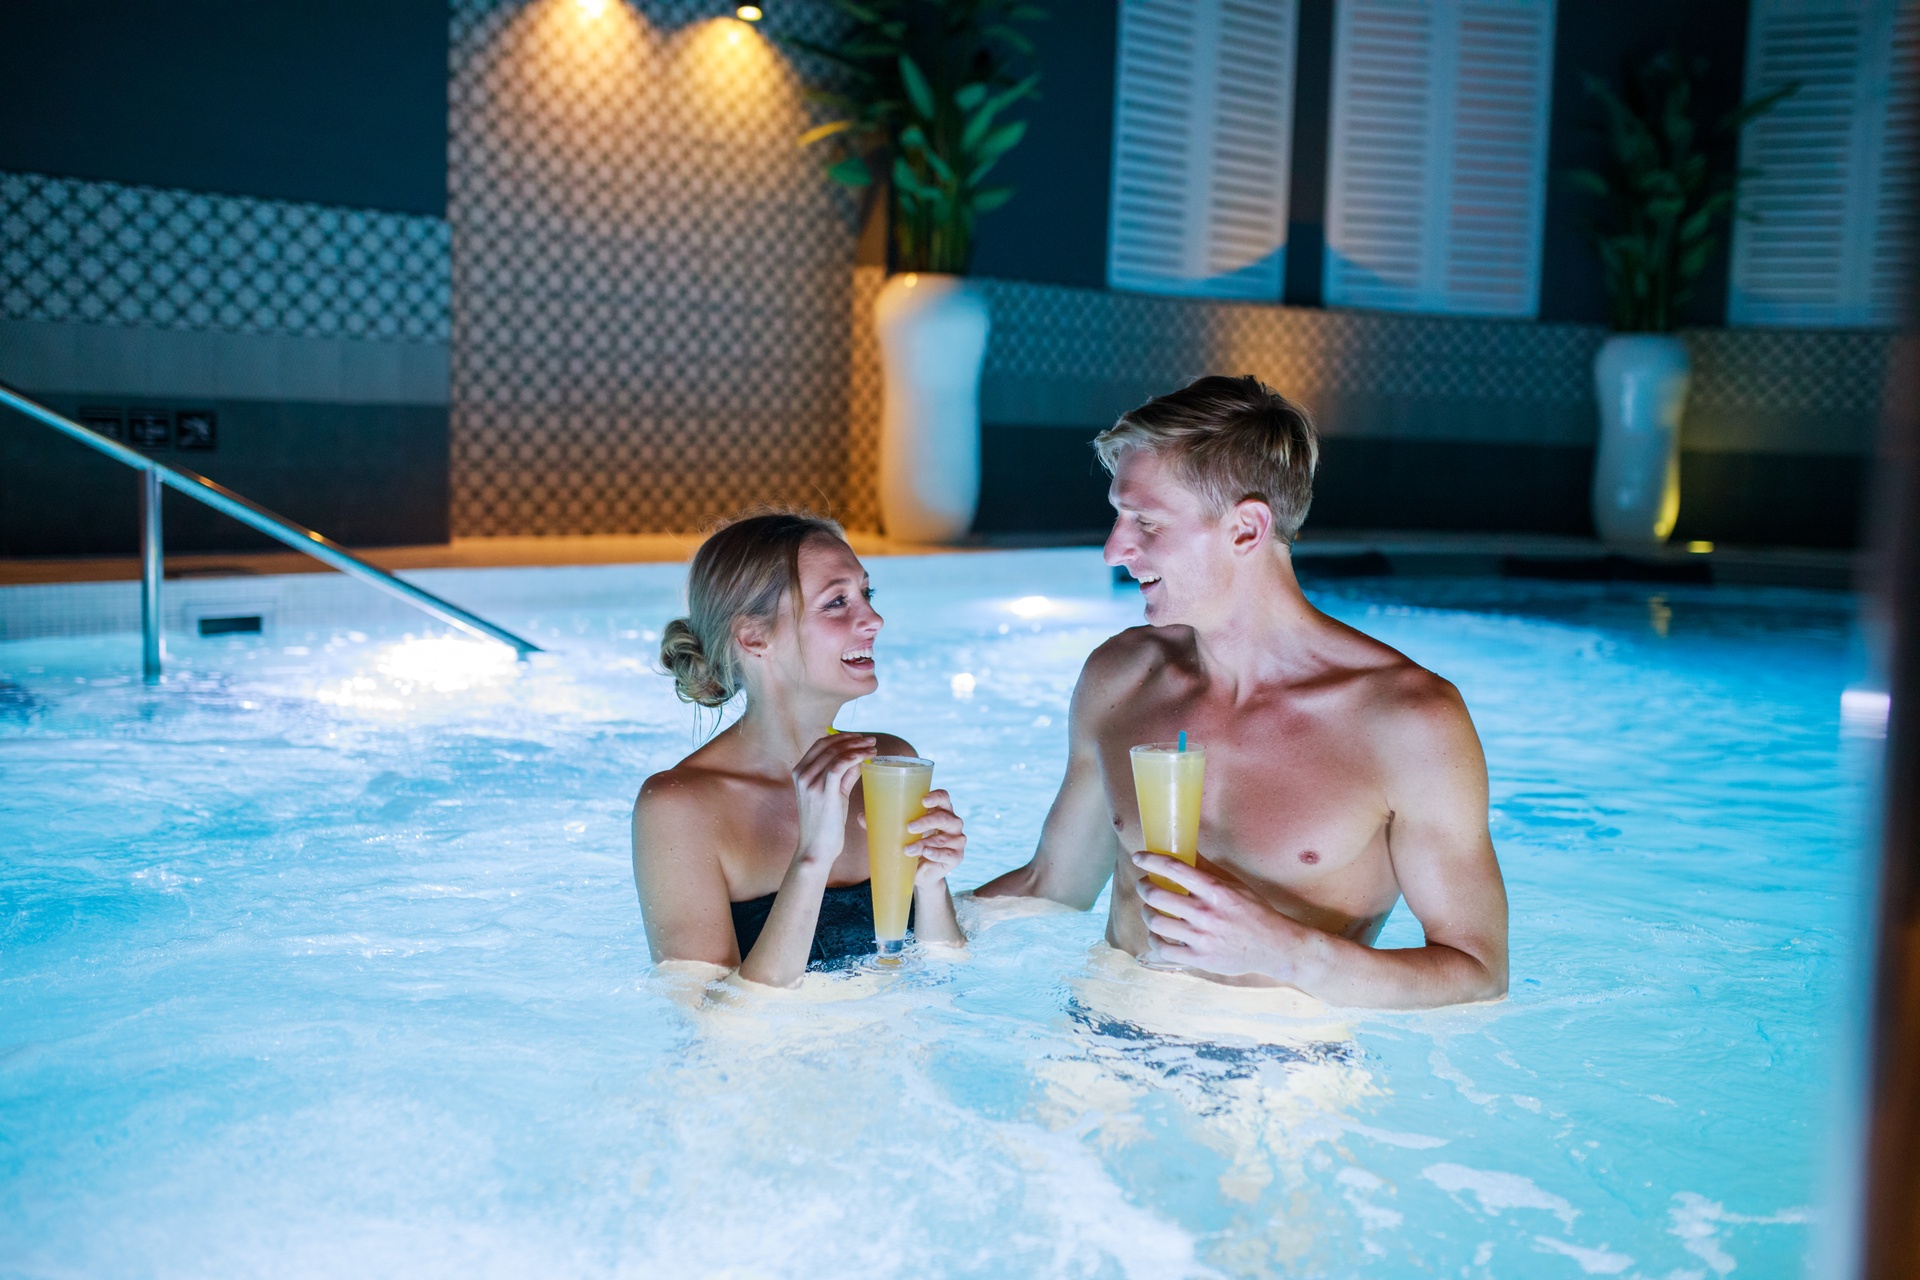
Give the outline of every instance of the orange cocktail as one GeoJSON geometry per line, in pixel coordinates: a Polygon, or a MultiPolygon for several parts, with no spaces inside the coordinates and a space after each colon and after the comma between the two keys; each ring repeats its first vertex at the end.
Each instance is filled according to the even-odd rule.
{"type": "MultiPolygon", "coordinates": [[[[1146,851],[1177,858],[1191,866],[1197,863],[1200,815],[1205,757],[1204,749],[1191,743],[1155,743],[1132,746],[1130,754],[1146,851]]],[[[1159,887],[1184,894],[1188,891],[1160,876],[1148,877],[1159,887]]]]}
{"type": "Polygon", "coordinates": [[[880,756],[861,763],[876,939],[881,957],[897,956],[904,948],[919,858],[904,851],[920,837],[906,831],[907,824],[927,814],[923,801],[930,788],[934,762],[916,757],[880,756]]]}

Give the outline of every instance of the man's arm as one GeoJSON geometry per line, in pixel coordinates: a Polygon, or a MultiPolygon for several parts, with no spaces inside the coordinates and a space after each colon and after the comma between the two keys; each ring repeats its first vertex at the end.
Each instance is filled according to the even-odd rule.
{"type": "Polygon", "coordinates": [[[1097,656],[1088,663],[1075,690],[1069,716],[1069,758],[1063,784],[1045,819],[1035,857],[1024,866],[983,884],[973,892],[976,897],[1043,897],[1084,911],[1092,907],[1114,870],[1119,847],[1115,838],[1098,757],[1093,708],[1101,699],[1098,677],[1093,672],[1097,656]]]}
{"type": "Polygon", "coordinates": [[[1135,855],[1138,864],[1189,889],[1189,897],[1146,886],[1143,895],[1157,956],[1221,975],[1261,973],[1338,1006],[1418,1008],[1501,998],[1507,990],[1507,899],[1487,824],[1488,786],[1482,749],[1464,705],[1453,687],[1435,679],[1436,688],[1412,706],[1393,713],[1380,741],[1392,812],[1388,833],[1390,855],[1405,901],[1426,932],[1425,946],[1382,951],[1301,925],[1241,886],[1152,854],[1135,855]]]}

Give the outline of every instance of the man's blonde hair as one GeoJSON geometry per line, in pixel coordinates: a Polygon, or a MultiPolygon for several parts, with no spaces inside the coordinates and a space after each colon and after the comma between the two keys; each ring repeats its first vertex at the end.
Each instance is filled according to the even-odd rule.
{"type": "Polygon", "coordinates": [[[1115,425],[1097,436],[1093,445],[1103,465],[1112,474],[1124,452],[1139,448],[1168,460],[1183,481],[1200,494],[1216,518],[1238,502],[1250,498],[1264,501],[1273,512],[1276,533],[1291,546],[1308,513],[1318,456],[1317,434],[1307,410],[1250,376],[1204,376],[1179,390],[1157,398],[1122,416],[1115,425]]]}

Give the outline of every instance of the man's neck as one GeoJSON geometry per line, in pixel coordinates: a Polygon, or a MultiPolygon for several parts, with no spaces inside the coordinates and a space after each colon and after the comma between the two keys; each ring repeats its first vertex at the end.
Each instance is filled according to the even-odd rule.
{"type": "Polygon", "coordinates": [[[1293,571],[1289,552],[1279,548],[1273,555],[1246,566],[1224,594],[1227,611],[1194,630],[1199,657],[1208,680],[1239,701],[1272,684],[1289,682],[1317,666],[1326,617],[1305,598],[1293,571]]]}

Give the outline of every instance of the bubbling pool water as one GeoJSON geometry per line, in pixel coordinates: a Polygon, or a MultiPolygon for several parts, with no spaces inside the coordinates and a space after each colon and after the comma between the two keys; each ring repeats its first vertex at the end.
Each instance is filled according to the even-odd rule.
{"type": "MultiPolygon", "coordinates": [[[[708,728],[651,669],[659,628],[679,608],[678,566],[447,573],[433,586],[550,648],[529,665],[483,643],[385,628],[175,641],[167,685],[140,687],[129,636],[0,644],[0,1275],[776,1276],[1707,1275],[1796,1275],[1809,1243],[1859,899],[1858,834],[1868,744],[1843,735],[1840,697],[1855,664],[1849,600],[1813,593],[1445,582],[1379,583],[1315,592],[1318,603],[1456,681],[1488,745],[1496,842],[1512,896],[1513,992],[1505,1003],[1413,1015],[1330,1011],[1116,966],[1098,950],[1105,912],[968,906],[969,952],[812,975],[796,993],[765,993],[648,962],[629,866],[627,814],[640,778],[684,754],[708,728]]],[[[1026,860],[1064,761],[1067,696],[1084,654],[1139,613],[1091,552],[875,560],[882,687],[839,723],[901,732],[937,765],[971,831],[963,888],[1026,860]]],[[[1381,944],[1418,944],[1418,925],[1399,912],[1381,944]]]]}

